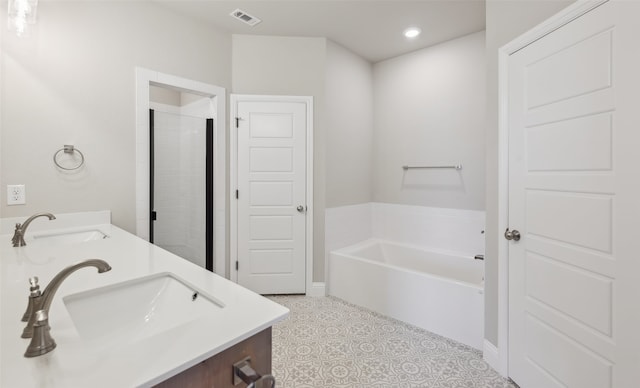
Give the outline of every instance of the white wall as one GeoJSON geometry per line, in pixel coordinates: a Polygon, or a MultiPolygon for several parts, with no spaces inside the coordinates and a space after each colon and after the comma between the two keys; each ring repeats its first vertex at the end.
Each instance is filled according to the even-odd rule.
{"type": "Polygon", "coordinates": [[[374,64],[374,177],[373,200],[377,202],[476,210],[484,210],[484,130],[486,89],[485,84],[485,41],[484,32],[478,32],[422,50],[374,64]],[[401,165],[447,165],[460,163],[465,167],[461,170],[402,170],[401,165]]]}
{"type": "MultiPolygon", "coordinates": [[[[1,118],[0,187],[16,183],[26,184],[27,205],[6,207],[5,190],[0,190],[0,213],[2,217],[25,216],[40,211],[50,211],[54,213],[112,209],[113,223],[135,234],[135,65],[228,88],[231,83],[231,36],[207,25],[164,9],[161,4],[152,2],[39,2],[38,21],[28,39],[18,39],[12,34],[2,34],[1,80],[0,92],[2,96],[1,118]],[[73,144],[85,154],[85,167],[73,175],[56,170],[51,159],[53,153],[64,144],[73,144]]],[[[6,20],[6,8],[2,8],[1,18],[6,20]]]]}
{"type": "Polygon", "coordinates": [[[232,63],[233,65],[232,92],[238,94],[290,95],[314,96],[314,253],[313,281],[324,281],[324,231],[325,185],[326,170],[325,161],[326,128],[325,123],[325,86],[324,82],[326,49],[326,38],[277,37],[269,36],[233,35],[232,63]]]}
{"type": "Polygon", "coordinates": [[[497,255],[498,245],[501,240],[503,231],[498,230],[498,147],[498,49],[502,46],[572,3],[573,1],[558,0],[550,1],[528,0],[513,1],[487,0],[486,5],[486,42],[487,72],[485,76],[487,80],[486,131],[485,135],[486,153],[486,243],[485,268],[485,338],[493,344],[497,346],[498,328],[498,260],[497,255]]]}
{"type": "Polygon", "coordinates": [[[373,127],[373,93],[372,64],[332,41],[327,41],[325,85],[326,117],[326,208],[371,202],[372,197],[373,127]]]}

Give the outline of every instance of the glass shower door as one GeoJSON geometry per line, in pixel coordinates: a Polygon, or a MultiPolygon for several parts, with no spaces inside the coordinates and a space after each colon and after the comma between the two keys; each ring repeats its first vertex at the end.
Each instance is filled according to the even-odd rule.
{"type": "Polygon", "coordinates": [[[210,170],[208,152],[208,138],[209,120],[198,117],[150,110],[151,158],[151,223],[150,229],[151,242],[202,267],[209,267],[208,258],[210,247],[207,237],[211,232],[208,228],[212,216],[207,201],[208,186],[210,170]]]}

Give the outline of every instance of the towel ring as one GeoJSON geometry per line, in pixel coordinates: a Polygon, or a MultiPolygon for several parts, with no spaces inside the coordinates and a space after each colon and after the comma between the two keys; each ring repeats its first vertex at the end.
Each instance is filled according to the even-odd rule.
{"type": "Polygon", "coordinates": [[[64,147],[56,152],[53,157],[53,161],[58,168],[69,171],[72,170],[76,170],[80,168],[84,164],[85,160],[83,153],[72,145],[64,145],[64,147]],[[76,166],[72,167],[64,167],[58,163],[57,156],[62,152],[69,154],[78,153],[80,156],[80,162],[76,166]]]}

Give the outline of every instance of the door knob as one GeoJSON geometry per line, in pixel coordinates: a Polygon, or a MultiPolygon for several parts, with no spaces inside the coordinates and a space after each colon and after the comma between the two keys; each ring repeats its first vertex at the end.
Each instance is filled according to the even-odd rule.
{"type": "Polygon", "coordinates": [[[510,240],[519,241],[521,237],[520,232],[517,230],[510,231],[508,227],[504,233],[504,237],[508,240],[510,240]]]}
{"type": "Polygon", "coordinates": [[[298,208],[296,208],[298,212],[303,213],[304,213],[304,206],[300,205],[298,206],[296,207],[298,208]]]}

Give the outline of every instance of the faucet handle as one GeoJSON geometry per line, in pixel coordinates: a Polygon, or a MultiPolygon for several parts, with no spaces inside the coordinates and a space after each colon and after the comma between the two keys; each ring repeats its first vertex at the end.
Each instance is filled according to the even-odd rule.
{"type": "Polygon", "coordinates": [[[22,229],[22,224],[20,223],[16,223],[14,233],[11,240],[13,248],[14,247],[20,247],[26,245],[24,241],[24,237],[23,236],[24,232],[22,229]]]}
{"type": "Polygon", "coordinates": [[[38,281],[39,281],[38,277],[34,276],[29,278],[30,288],[30,292],[27,307],[21,319],[24,322],[28,322],[33,311],[33,298],[41,296],[40,285],[39,287],[38,281]]]}
{"type": "Polygon", "coordinates": [[[39,283],[38,285],[39,280],[40,279],[36,276],[29,278],[30,287],[31,289],[38,288],[39,288],[39,283]]]}
{"type": "Polygon", "coordinates": [[[41,294],[40,287],[38,283],[39,279],[35,276],[30,278],[29,277],[30,289],[30,296],[34,297],[35,296],[40,296],[41,294]]]}

